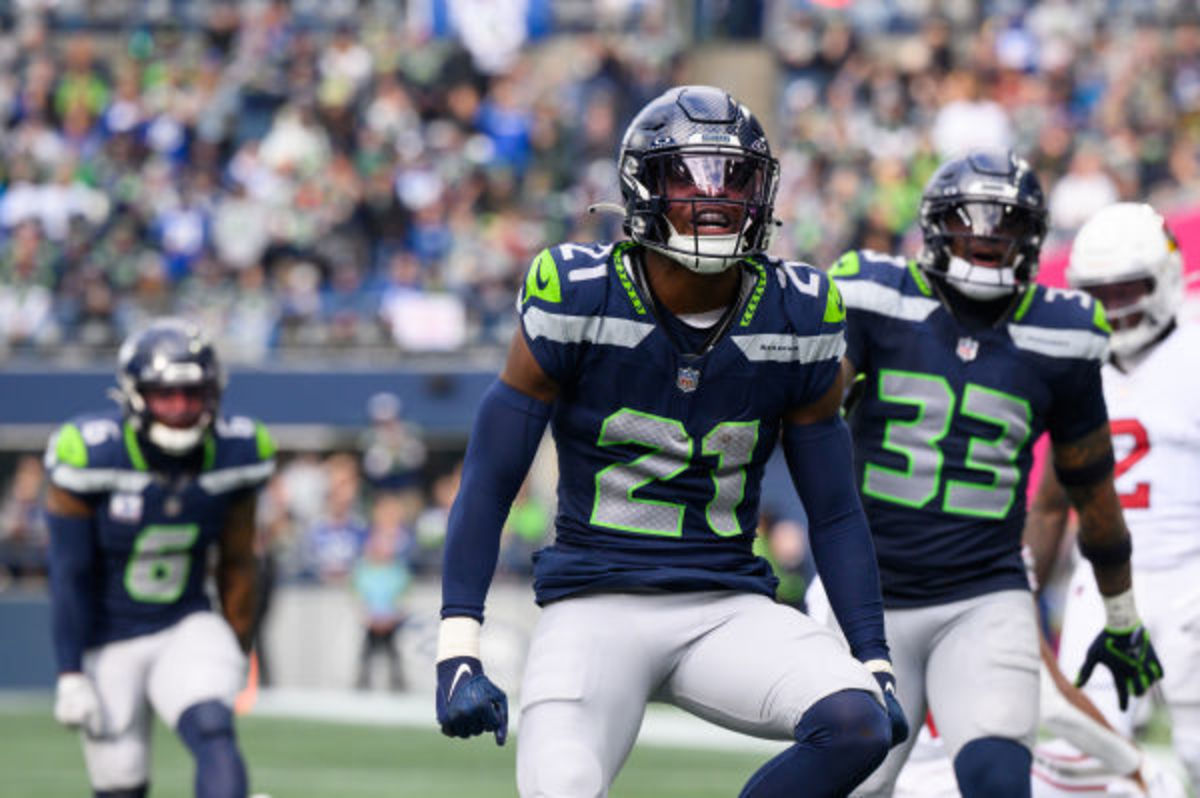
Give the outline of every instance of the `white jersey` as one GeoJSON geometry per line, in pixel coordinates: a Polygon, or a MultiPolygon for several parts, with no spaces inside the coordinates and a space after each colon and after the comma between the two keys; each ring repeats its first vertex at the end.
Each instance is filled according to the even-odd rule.
{"type": "Polygon", "coordinates": [[[1133,539],[1133,566],[1137,569],[1163,569],[1200,556],[1200,400],[1200,324],[1183,324],[1158,345],[1127,375],[1108,363],[1102,369],[1105,399],[1112,428],[1114,452],[1116,458],[1115,483],[1133,539]]]}

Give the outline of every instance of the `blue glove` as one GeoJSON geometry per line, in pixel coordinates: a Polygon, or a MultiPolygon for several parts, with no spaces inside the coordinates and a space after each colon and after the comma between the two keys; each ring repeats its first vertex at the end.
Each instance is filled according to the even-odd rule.
{"type": "Polygon", "coordinates": [[[1114,630],[1106,627],[1091,644],[1075,685],[1081,687],[1089,680],[1097,664],[1104,664],[1112,673],[1117,692],[1120,710],[1125,710],[1129,701],[1129,695],[1140,696],[1146,692],[1152,684],[1162,678],[1163,670],[1145,629],[1140,623],[1130,629],[1114,630]]]}
{"type": "Polygon", "coordinates": [[[908,737],[910,732],[909,725],[896,693],[896,679],[892,673],[880,670],[872,672],[882,692],[891,728],[891,748],[904,742],[908,737]]]}
{"type": "Polygon", "coordinates": [[[508,714],[506,694],[485,676],[481,663],[476,657],[459,656],[437,662],[437,675],[436,714],[443,733],[448,736],[467,738],[488,731],[494,731],[497,745],[504,745],[507,736],[508,714]]]}

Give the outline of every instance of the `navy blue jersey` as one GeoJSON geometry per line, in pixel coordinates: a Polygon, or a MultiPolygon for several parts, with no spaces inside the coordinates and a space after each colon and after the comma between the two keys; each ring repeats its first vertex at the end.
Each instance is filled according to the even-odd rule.
{"type": "Polygon", "coordinates": [[[566,244],[543,251],[533,263],[520,298],[521,327],[534,358],[561,389],[550,418],[560,470],[556,543],[535,555],[535,590],[539,604],[591,591],[735,589],[774,595],[775,581],[768,563],[752,553],[763,467],[776,442],[784,411],[812,403],[831,388],[844,347],[844,310],[836,290],[822,272],[809,266],[761,258],[739,264],[743,277],[741,299],[709,333],[681,330],[682,323],[657,306],[641,279],[637,247],[625,244],[566,244]]]}
{"type": "Polygon", "coordinates": [[[1101,360],[1107,348],[1107,327],[1101,307],[1086,293],[1029,286],[1010,314],[992,327],[968,328],[958,324],[916,264],[868,251],[847,253],[831,270],[847,306],[847,356],[866,380],[850,418],[862,496],[875,541],[886,607],[924,606],[1027,585],[1019,555],[1033,442],[1046,430],[1056,443],[1071,442],[1107,421],[1100,377],[1101,360]]]}
{"type": "Polygon", "coordinates": [[[152,469],[132,427],[115,412],[77,417],[60,428],[51,439],[46,456],[47,471],[52,484],[81,498],[93,508],[93,541],[97,573],[93,583],[93,627],[87,631],[86,648],[161,630],[191,612],[211,608],[204,588],[209,547],[222,535],[234,497],[265,482],[274,469],[274,446],[264,426],[246,417],[222,418],[205,438],[200,472],[169,475],[152,469]]]}

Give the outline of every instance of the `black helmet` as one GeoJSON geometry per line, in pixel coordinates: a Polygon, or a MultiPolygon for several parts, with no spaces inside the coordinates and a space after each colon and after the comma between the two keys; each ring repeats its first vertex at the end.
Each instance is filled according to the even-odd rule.
{"type": "Polygon", "coordinates": [[[116,396],[126,416],[149,441],[171,455],[185,454],[201,443],[204,434],[214,423],[218,414],[220,398],[225,384],[225,375],[214,347],[196,325],[178,318],[163,318],[129,337],[119,349],[116,396]],[[152,415],[144,391],[157,387],[194,389],[203,398],[203,410],[194,423],[186,427],[168,426],[152,415]]]}
{"type": "Polygon", "coordinates": [[[925,243],[918,260],[924,269],[947,280],[956,289],[969,298],[981,300],[995,299],[1015,292],[1036,279],[1039,251],[1045,237],[1047,216],[1045,198],[1039,180],[1026,161],[1009,152],[976,152],[945,162],[932,176],[925,187],[920,208],[920,223],[925,243]]]}
{"type": "Polygon", "coordinates": [[[662,253],[695,272],[708,273],[723,271],[741,259],[766,251],[774,224],[773,209],[779,170],[762,127],[748,109],[723,90],[705,86],[675,87],[648,103],[631,122],[624,135],[618,158],[618,170],[625,211],[624,230],[633,240],[662,253]],[[681,234],[667,217],[670,209],[687,207],[691,222],[692,234],[681,234]],[[682,185],[691,196],[670,196],[670,189],[682,185]],[[702,227],[726,228],[726,232],[703,234],[702,227]]]}

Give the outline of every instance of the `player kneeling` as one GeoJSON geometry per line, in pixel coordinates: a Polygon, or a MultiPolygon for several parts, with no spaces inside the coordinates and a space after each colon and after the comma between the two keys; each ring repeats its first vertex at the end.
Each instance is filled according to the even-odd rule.
{"type": "Polygon", "coordinates": [[[57,721],[80,729],[89,778],[97,798],[140,798],[147,794],[151,709],[178,734],[196,760],[195,794],[203,798],[238,798],[247,794],[247,772],[236,743],[231,705],[244,681],[254,599],[254,518],[256,490],[274,470],[274,446],[264,426],[245,417],[217,418],[225,378],[214,349],[193,325],[168,318],[131,337],[120,349],[116,396],[121,410],[82,416],[63,425],[50,442],[45,460],[51,484],[46,501],[51,537],[50,567],[54,642],[59,671],[54,711],[57,721]],[[223,617],[213,612],[204,590],[208,551],[217,547],[216,581],[223,617]]]}

